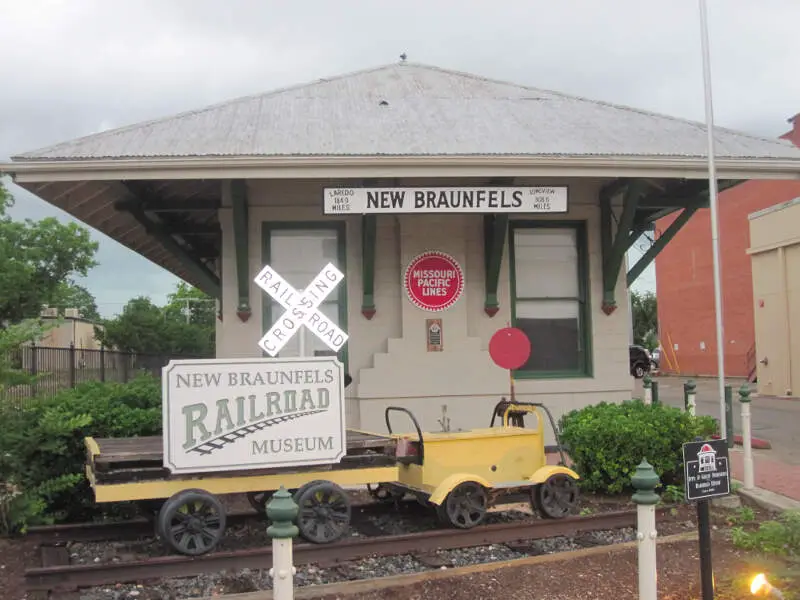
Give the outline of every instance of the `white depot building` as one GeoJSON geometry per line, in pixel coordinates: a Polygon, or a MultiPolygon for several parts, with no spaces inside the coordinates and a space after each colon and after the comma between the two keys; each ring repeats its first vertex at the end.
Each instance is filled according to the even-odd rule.
{"type": "MultiPolygon", "coordinates": [[[[490,337],[510,324],[526,332],[532,348],[528,361],[514,373],[516,398],[544,402],[556,416],[590,403],[630,399],[628,287],[689,218],[708,203],[706,136],[703,125],[662,115],[428,66],[402,62],[281,89],[73,140],[13,157],[3,168],[22,187],[219,299],[217,355],[226,358],[269,356],[259,343],[285,314],[287,304],[255,281],[267,265],[296,291],[302,290],[331,263],[345,278],[326,292],[316,308],[318,319],[287,336],[277,356],[317,355],[336,351],[353,381],[346,389],[348,426],[384,432],[383,409],[390,404],[410,408],[427,430],[440,430],[444,406],[451,430],[488,426],[494,404],[509,393],[510,374],[496,366],[487,353],[490,337]],[[681,214],[636,265],[626,265],[625,252],[660,216],[676,211],[681,214]],[[346,343],[336,346],[335,332],[346,333],[346,343]]],[[[717,168],[720,190],[747,179],[800,178],[800,151],[788,142],[720,129],[716,131],[717,168]]]]}

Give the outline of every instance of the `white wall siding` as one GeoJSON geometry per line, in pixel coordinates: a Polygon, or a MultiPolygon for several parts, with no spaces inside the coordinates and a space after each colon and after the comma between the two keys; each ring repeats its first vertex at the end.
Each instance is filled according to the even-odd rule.
{"type": "MultiPolygon", "coordinates": [[[[453,430],[489,425],[491,407],[509,391],[509,374],[495,366],[488,355],[488,343],[493,333],[511,321],[508,244],[504,252],[498,291],[500,311],[491,319],[483,310],[484,296],[483,227],[480,215],[378,215],[375,275],[375,316],[369,321],[361,313],[362,294],[361,217],[328,217],[322,214],[322,189],[336,182],[258,180],[248,182],[251,318],[243,324],[235,315],[238,297],[232,224],[229,207],[219,210],[223,234],[223,323],[219,328],[218,357],[261,356],[257,343],[265,327],[261,317],[263,292],[251,281],[262,266],[262,224],[266,222],[342,220],[346,221],[349,371],[354,381],[347,391],[349,425],[383,432],[383,410],[391,404],[409,407],[427,430],[437,430],[444,403],[453,430]],[[406,299],[402,284],[403,267],[418,253],[428,250],[441,250],[454,255],[464,270],[466,282],[464,293],[455,305],[443,313],[429,313],[416,308],[406,299]],[[426,352],[425,318],[443,318],[444,352],[426,352]]],[[[514,215],[510,218],[586,220],[590,285],[593,376],[580,378],[517,380],[515,390],[518,398],[545,402],[557,417],[567,410],[603,400],[618,401],[630,398],[633,383],[628,371],[628,309],[624,274],[617,280],[617,310],[609,317],[602,312],[602,278],[598,194],[600,182],[584,180],[550,181],[517,181],[515,185],[569,185],[569,213],[565,215],[514,215]]],[[[434,184],[457,185],[452,182],[417,181],[410,183],[401,181],[392,185],[434,184]]]]}

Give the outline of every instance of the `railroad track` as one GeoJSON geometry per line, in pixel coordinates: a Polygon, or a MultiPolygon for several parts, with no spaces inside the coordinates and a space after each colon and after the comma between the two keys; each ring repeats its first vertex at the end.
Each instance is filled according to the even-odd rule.
{"type": "MultiPolygon", "coordinates": [[[[61,542],[90,542],[124,540],[131,540],[156,537],[153,522],[143,518],[122,521],[74,523],[29,527],[26,537],[35,541],[41,545],[51,545],[61,542]]],[[[397,505],[374,502],[352,505],[353,519],[372,514],[380,514],[390,511],[399,511],[402,515],[425,510],[415,500],[402,500],[397,505]]],[[[250,510],[233,511],[226,514],[227,527],[234,527],[251,523],[265,522],[266,516],[250,510]]]]}
{"type": "MultiPolygon", "coordinates": [[[[516,522],[482,526],[467,530],[453,529],[439,529],[400,535],[384,535],[361,538],[352,538],[329,544],[295,543],[293,552],[295,566],[318,564],[328,567],[369,557],[382,557],[409,554],[423,557],[439,550],[450,550],[499,544],[523,544],[530,541],[602,530],[611,530],[636,526],[636,511],[620,511],[611,513],[554,520],[540,520],[529,522],[516,522]]],[[[175,577],[188,577],[221,570],[268,569],[272,567],[272,547],[262,547],[243,550],[211,553],[195,557],[172,555],[141,560],[101,564],[71,565],[65,548],[44,547],[43,552],[43,567],[28,569],[25,573],[26,588],[30,591],[71,591],[75,589],[115,583],[123,583],[175,577]]],[[[660,509],[656,511],[661,519],[669,519],[668,509],[660,509]]]]}

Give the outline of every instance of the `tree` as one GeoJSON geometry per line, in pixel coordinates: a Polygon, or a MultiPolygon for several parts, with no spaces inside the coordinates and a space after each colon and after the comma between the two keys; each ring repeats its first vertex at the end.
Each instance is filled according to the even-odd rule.
{"type": "Polygon", "coordinates": [[[59,319],[48,322],[42,322],[36,319],[27,319],[22,322],[10,325],[4,329],[0,329],[0,397],[4,390],[11,387],[33,383],[37,377],[24,369],[19,352],[23,344],[39,339],[49,330],[60,324],[59,319]]]}
{"type": "Polygon", "coordinates": [[[168,295],[168,304],[164,307],[169,319],[182,320],[201,327],[213,329],[215,327],[216,307],[214,299],[202,291],[183,282],[179,282],[176,291],[168,295]]]}
{"type": "Polygon", "coordinates": [[[658,345],[658,331],[657,300],[655,295],[651,292],[640,293],[631,291],[631,299],[634,339],[634,343],[644,346],[651,350],[655,349],[658,345]]]}
{"type": "Polygon", "coordinates": [[[169,295],[167,304],[163,307],[156,306],[149,298],[140,297],[130,300],[118,317],[104,321],[104,330],[96,328],[96,336],[105,346],[127,352],[143,354],[210,356],[214,354],[215,342],[215,305],[212,298],[190,286],[180,282],[175,292],[169,295]]]}
{"type": "Polygon", "coordinates": [[[98,242],[92,241],[89,230],[74,223],[64,224],[51,217],[36,221],[31,220],[15,221],[7,214],[8,208],[13,205],[13,198],[0,181],[0,326],[16,323],[24,319],[38,316],[42,307],[55,293],[60,284],[76,275],[84,275],[97,264],[94,259],[98,246],[98,242]]]}
{"type": "Polygon", "coordinates": [[[84,287],[71,282],[60,282],[47,303],[49,306],[58,308],[59,315],[63,315],[66,308],[77,308],[83,318],[94,321],[99,321],[100,317],[94,296],[84,287]]]}

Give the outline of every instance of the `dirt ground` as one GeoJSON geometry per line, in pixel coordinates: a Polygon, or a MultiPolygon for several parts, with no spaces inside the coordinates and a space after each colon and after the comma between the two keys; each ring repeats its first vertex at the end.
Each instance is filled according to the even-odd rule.
{"type": "MultiPolygon", "coordinates": [[[[438,579],[414,585],[344,596],[338,595],[319,596],[319,600],[465,600],[495,600],[499,598],[512,598],[516,600],[638,600],[637,555],[634,549],[583,558],[522,567],[509,567],[487,572],[438,579]]],[[[715,537],[713,544],[713,564],[716,583],[715,600],[743,600],[753,598],[749,590],[750,577],[763,571],[770,582],[782,591],[786,600],[800,597],[800,578],[781,578],[776,575],[786,566],[778,560],[757,560],[736,549],[720,534],[715,537]]],[[[701,598],[698,548],[696,540],[658,546],[659,600],[697,600],[701,598]]]]}
{"type": "MultiPolygon", "coordinates": [[[[442,599],[496,600],[498,596],[515,599],[559,600],[564,599],[620,600],[638,598],[636,551],[625,550],[615,553],[602,553],[594,556],[530,566],[508,567],[481,573],[436,579],[422,583],[367,593],[347,594],[347,600],[442,599]]],[[[762,570],[772,579],[783,565],[776,561],[768,562],[760,561],[736,549],[728,540],[730,511],[712,508],[714,531],[713,559],[718,589],[715,600],[735,600],[753,597],[747,589],[749,577],[762,570]]],[[[696,542],[682,542],[678,544],[660,545],[658,551],[660,600],[699,600],[699,560],[696,542]]],[[[24,569],[37,564],[37,551],[33,540],[18,539],[14,540],[0,539],[0,600],[26,600],[24,589],[24,569]]],[[[659,536],[692,530],[695,523],[694,506],[681,505],[659,524],[659,536]]],[[[595,514],[607,511],[633,508],[626,500],[601,498],[586,494],[582,499],[583,514],[595,514]]],[[[794,597],[800,600],[800,579],[791,579],[778,585],[787,600],[794,597]]],[[[237,498],[229,508],[244,509],[247,505],[246,500],[237,498]]],[[[758,521],[769,518],[768,514],[757,509],[755,513],[758,521]]],[[[334,600],[337,596],[327,595],[324,600],[334,600]]]]}

